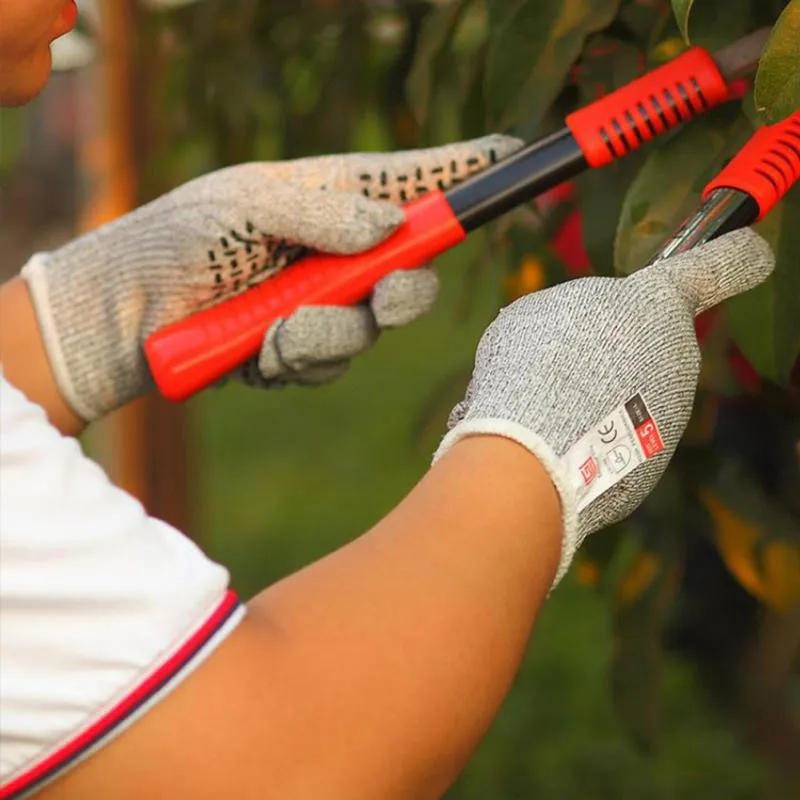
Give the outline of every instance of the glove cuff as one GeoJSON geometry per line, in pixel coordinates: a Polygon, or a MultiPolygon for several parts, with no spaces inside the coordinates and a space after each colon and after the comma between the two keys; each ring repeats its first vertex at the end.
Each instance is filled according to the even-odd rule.
{"type": "Polygon", "coordinates": [[[575,494],[570,486],[563,464],[547,442],[531,430],[522,425],[508,420],[485,418],[465,421],[457,424],[443,439],[433,457],[434,464],[459,441],[470,436],[483,435],[494,435],[513,440],[530,451],[540,462],[555,486],[561,500],[563,537],[560,563],[551,590],[556,587],[567,572],[574,558],[581,541],[579,533],[579,519],[575,494]]]}
{"type": "Polygon", "coordinates": [[[57,331],[53,308],[51,307],[47,276],[48,265],[46,253],[37,253],[32,256],[21,271],[20,276],[26,283],[51,369],[57,386],[64,400],[79,417],[87,422],[96,419],[95,411],[83,402],[70,374],[62,344],[62,338],[57,331]]]}

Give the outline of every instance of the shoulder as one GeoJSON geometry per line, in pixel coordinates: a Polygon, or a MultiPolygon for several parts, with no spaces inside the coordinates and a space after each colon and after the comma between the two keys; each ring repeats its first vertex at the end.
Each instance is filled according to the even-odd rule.
{"type": "Polygon", "coordinates": [[[61,435],[48,421],[44,412],[0,374],[0,694],[0,798],[21,797],[98,747],[159,699],[233,630],[244,612],[229,588],[228,571],[205,556],[197,546],[177,530],[149,516],[137,500],[113,485],[99,465],[86,456],[77,441],[61,435]]]}

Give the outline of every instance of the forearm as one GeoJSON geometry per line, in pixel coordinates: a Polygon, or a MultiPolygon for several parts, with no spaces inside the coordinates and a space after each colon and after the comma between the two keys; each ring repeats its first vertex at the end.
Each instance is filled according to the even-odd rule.
{"type": "Polygon", "coordinates": [[[26,284],[21,278],[15,277],[0,286],[0,364],[7,379],[18,388],[31,400],[44,408],[51,423],[65,435],[78,436],[86,424],[74,414],[58,390],[44,346],[42,336],[26,284]]]}
{"type": "Polygon", "coordinates": [[[48,798],[105,797],[111,784],[118,800],[142,797],[340,798],[421,798],[441,796],[454,779],[491,723],[514,677],[538,611],[551,585],[560,553],[560,507],[549,479],[531,454],[507,440],[484,437],[463,441],[434,468],[399,507],[367,534],[314,565],[265,591],[251,602],[249,617],[227,643],[183,685],[122,737],[54,787],[48,798]]]}
{"type": "Polygon", "coordinates": [[[360,797],[438,797],[460,771],[489,726],[509,688],[522,657],[534,619],[552,583],[560,553],[559,501],[547,476],[530,454],[510,441],[485,437],[469,440],[426,477],[404,503],[365,536],[333,556],[265,592],[251,604],[254,615],[273,631],[291,633],[287,653],[300,672],[291,671],[292,690],[312,704],[313,718],[304,721],[321,731],[316,759],[330,768],[320,772],[316,796],[326,795],[326,782],[332,772],[340,785],[369,787],[360,797]],[[324,668],[328,677],[320,683],[320,647],[328,654],[324,668]],[[363,755],[356,762],[347,756],[355,749],[363,755]]]}

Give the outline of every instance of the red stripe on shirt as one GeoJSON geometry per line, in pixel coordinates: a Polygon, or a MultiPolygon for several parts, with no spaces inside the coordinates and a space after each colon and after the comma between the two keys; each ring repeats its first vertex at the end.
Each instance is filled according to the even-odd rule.
{"type": "Polygon", "coordinates": [[[32,768],[0,789],[0,800],[11,800],[21,794],[30,791],[39,783],[52,777],[87,750],[96,745],[181,672],[202,649],[238,608],[240,603],[234,592],[228,591],[222,601],[204,624],[165,662],[130,694],[108,712],[77,736],[32,768]]]}

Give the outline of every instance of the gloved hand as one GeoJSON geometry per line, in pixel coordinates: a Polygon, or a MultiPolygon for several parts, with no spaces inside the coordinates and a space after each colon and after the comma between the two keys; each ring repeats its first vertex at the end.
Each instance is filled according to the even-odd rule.
{"type": "Polygon", "coordinates": [[[433,458],[437,460],[459,440],[470,435],[491,434],[511,438],[530,450],[547,470],[561,497],[564,533],[562,556],[555,583],[563,577],[584,537],[631,514],[656,485],[674,453],[691,415],[701,359],[693,322],[697,314],[764,281],[774,269],[774,259],[768,244],[752,230],[741,230],[682,255],[651,265],[626,278],[592,277],[573,281],[524,297],[503,310],[486,331],[478,347],[473,376],[464,400],[452,411],[446,435],[433,458]]]}
{"type": "MultiPolygon", "coordinates": [[[[153,385],[143,353],[143,341],[155,330],[238,293],[270,277],[306,248],[347,255],[371,248],[392,233],[404,218],[397,205],[433,188],[446,188],[515,151],[522,142],[501,135],[429,150],[317,157],[289,162],[246,164],[227,168],[195,180],[56,251],[35,255],[23,269],[59,389],[76,414],[90,422],[144,393],[153,385]]],[[[368,304],[349,308],[306,308],[270,327],[258,361],[240,372],[245,380],[273,385],[287,382],[320,383],[341,375],[351,358],[372,345],[381,329],[406,324],[430,310],[437,293],[437,276],[430,268],[391,274],[378,284],[368,304]]]]}

